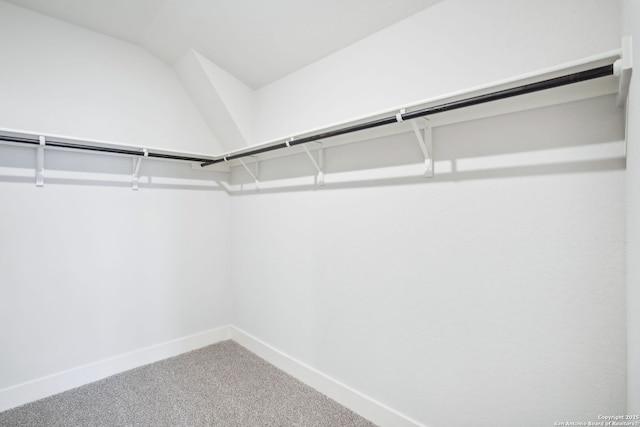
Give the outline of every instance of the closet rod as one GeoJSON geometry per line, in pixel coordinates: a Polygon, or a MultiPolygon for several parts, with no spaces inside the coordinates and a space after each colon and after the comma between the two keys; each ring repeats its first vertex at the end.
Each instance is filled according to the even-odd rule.
{"type": "MultiPolygon", "coordinates": [[[[316,134],[238,153],[219,156],[215,158],[204,158],[182,155],[147,152],[147,157],[200,163],[202,167],[290,147],[342,135],[427,116],[435,114],[540,91],[564,86],[614,74],[614,66],[611,64],[538,82],[447,103],[391,116],[316,134]]],[[[47,140],[44,146],[48,147],[118,154],[132,156],[145,156],[144,150],[135,149],[117,148],[79,144],[52,140],[47,140]]],[[[39,137],[30,138],[7,135],[0,135],[0,141],[33,145],[40,145],[39,137]]]]}
{"type": "Polygon", "coordinates": [[[201,164],[202,167],[263,153],[282,149],[311,142],[400,122],[458,109],[549,89],[560,87],[614,74],[614,66],[611,64],[538,82],[523,85],[512,88],[447,103],[366,122],[308,136],[240,153],[223,156],[214,160],[209,160],[201,164]]]}
{"type": "MultiPolygon", "coordinates": [[[[118,154],[132,156],[138,156],[145,157],[145,151],[106,147],[94,146],[47,140],[44,147],[61,148],[86,151],[100,152],[118,154]]],[[[211,161],[211,159],[185,156],[159,153],[147,152],[147,157],[152,158],[156,158],[194,162],[204,162],[211,161]]],[[[34,145],[40,145],[39,138],[28,138],[4,135],[0,135],[0,141],[16,143],[20,143],[34,145]]]]}

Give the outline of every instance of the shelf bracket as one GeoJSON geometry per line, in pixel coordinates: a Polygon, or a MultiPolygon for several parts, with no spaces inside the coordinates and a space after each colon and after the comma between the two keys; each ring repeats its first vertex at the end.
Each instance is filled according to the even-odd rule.
{"type": "Polygon", "coordinates": [[[617,105],[620,107],[625,106],[629,91],[630,82],[632,73],[632,65],[633,60],[632,55],[632,43],[631,36],[626,36],[622,38],[622,51],[620,59],[616,60],[614,63],[614,75],[619,78],[618,83],[617,105]]]}
{"type": "Polygon", "coordinates": [[[141,164],[143,157],[148,157],[148,152],[146,148],[143,151],[144,155],[132,159],[133,161],[133,168],[132,185],[132,189],[134,190],[138,190],[139,188],[139,175],[141,164]]]}
{"type": "Polygon", "coordinates": [[[255,173],[244,163],[242,159],[237,159],[246,170],[253,179],[255,183],[256,190],[259,190],[259,180],[258,178],[259,174],[259,163],[257,159],[256,158],[255,165],[255,173]]]}
{"type": "Polygon", "coordinates": [[[318,162],[314,157],[309,150],[306,145],[302,145],[306,153],[317,171],[317,184],[323,187],[324,183],[324,151],[322,146],[320,142],[320,147],[318,150],[318,162]]]}
{"type": "Polygon", "coordinates": [[[44,187],[44,150],[46,143],[45,136],[39,136],[39,145],[37,149],[37,155],[36,153],[37,158],[36,165],[36,186],[40,187],[44,187]]]}
{"type": "Polygon", "coordinates": [[[433,151],[432,136],[432,129],[428,123],[428,119],[424,119],[427,123],[424,129],[424,137],[421,133],[415,120],[411,120],[410,122],[424,157],[425,171],[425,177],[433,177],[434,173],[433,166],[433,159],[432,155],[433,151]]]}

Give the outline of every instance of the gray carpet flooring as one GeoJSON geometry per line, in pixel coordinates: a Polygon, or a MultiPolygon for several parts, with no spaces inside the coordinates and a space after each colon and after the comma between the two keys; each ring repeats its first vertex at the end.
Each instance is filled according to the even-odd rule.
{"type": "Polygon", "coordinates": [[[56,395],[0,413],[0,426],[48,426],[243,426],[375,426],[373,424],[275,367],[231,340],[220,343],[141,367],[56,395]]]}

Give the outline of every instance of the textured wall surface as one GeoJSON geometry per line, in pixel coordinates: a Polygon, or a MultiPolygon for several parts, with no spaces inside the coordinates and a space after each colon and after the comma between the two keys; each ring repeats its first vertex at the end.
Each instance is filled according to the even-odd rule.
{"type": "Polygon", "coordinates": [[[283,78],[256,91],[256,119],[254,137],[256,142],[265,141],[352,119],[453,92],[515,76],[620,47],[620,13],[618,0],[543,0],[539,1],[519,0],[446,0],[283,78]]]}
{"type": "MultiPolygon", "coordinates": [[[[420,151],[412,134],[403,134],[330,149],[326,153],[326,188],[283,186],[231,198],[213,187],[197,188],[183,183],[217,178],[213,173],[191,170],[189,165],[144,162],[146,189],[132,193],[127,184],[98,181],[94,174],[131,176],[131,160],[66,153],[47,154],[47,186],[35,189],[31,175],[35,163],[32,149],[0,147],[0,338],[7,351],[0,352],[0,389],[87,363],[231,323],[298,360],[429,426],[552,425],[554,421],[595,420],[598,415],[626,412],[627,336],[625,259],[629,259],[629,302],[635,301],[637,234],[636,160],[632,136],[627,173],[624,169],[622,114],[612,96],[435,128],[436,177],[427,182],[420,175],[420,151]],[[625,258],[625,214],[629,228],[629,255],[625,258]],[[69,169],[81,178],[64,178],[69,169]],[[406,169],[415,175],[398,177],[406,169]]],[[[256,92],[256,140],[262,140],[549,66],[620,46],[620,3],[608,0],[550,2],[448,0],[256,92]]],[[[0,3],[0,46],[8,59],[0,67],[0,125],[186,150],[209,151],[211,134],[172,71],[138,48],[0,3]]],[[[309,178],[314,169],[304,155],[261,162],[261,180],[271,181],[309,178]]],[[[244,170],[235,167],[231,175],[234,186],[250,182],[244,170]]],[[[638,377],[630,363],[629,410],[637,406],[632,389],[638,377]]]]}
{"type": "Polygon", "coordinates": [[[10,128],[89,139],[97,139],[135,145],[204,153],[220,150],[202,117],[171,68],[137,46],[44,16],[0,1],[0,48],[3,58],[0,70],[0,90],[2,97],[0,104],[0,128],[10,128]]]}
{"type": "Polygon", "coordinates": [[[638,81],[638,58],[640,58],[640,5],[637,1],[629,0],[623,0],[622,14],[623,18],[623,35],[630,35],[634,38],[635,76],[631,83],[628,108],[628,144],[626,186],[627,208],[627,271],[628,343],[628,406],[627,410],[629,414],[640,414],[640,314],[638,310],[640,303],[640,128],[637,118],[640,111],[640,85],[638,81]]]}
{"type": "Polygon", "coordinates": [[[175,184],[195,179],[188,164],[158,163],[150,161],[142,166],[142,176],[152,175],[156,184],[132,192],[130,182],[114,183],[105,178],[129,178],[131,159],[52,151],[46,153],[45,187],[35,187],[33,178],[7,175],[34,166],[34,151],[29,148],[1,146],[0,154],[0,270],[0,389],[121,354],[229,324],[228,286],[230,282],[229,255],[229,198],[226,193],[175,184]]]}
{"type": "MultiPolygon", "coordinates": [[[[369,181],[357,181],[361,165],[401,164],[412,148],[416,164],[421,156],[412,133],[326,150],[327,186],[300,192],[291,187],[232,197],[234,324],[292,356],[428,426],[509,425],[536,427],[569,420],[596,420],[599,414],[625,412],[625,244],[624,169],[621,116],[613,96],[439,128],[434,131],[436,177],[425,183],[422,177],[398,179],[393,171],[369,181]],[[334,176],[349,173],[352,178],[336,184],[334,176]]],[[[281,159],[261,163],[264,178],[296,169],[281,159]]],[[[247,179],[241,169],[234,171],[239,183],[247,179]]]]}

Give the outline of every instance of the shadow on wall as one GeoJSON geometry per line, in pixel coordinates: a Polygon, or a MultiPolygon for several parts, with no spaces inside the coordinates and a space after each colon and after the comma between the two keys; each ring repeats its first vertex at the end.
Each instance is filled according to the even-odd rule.
{"type": "MultiPolygon", "coordinates": [[[[433,154],[435,176],[426,179],[422,152],[413,133],[408,132],[325,148],[324,153],[325,184],[319,187],[314,166],[304,153],[260,161],[258,190],[250,174],[241,166],[232,168],[231,174],[196,168],[188,163],[143,159],[140,171],[139,188],[193,189],[247,194],[400,185],[469,180],[625,169],[623,110],[617,107],[614,94],[586,100],[444,126],[433,126],[433,154]]],[[[84,185],[132,187],[133,161],[127,157],[65,151],[47,150],[45,154],[45,184],[84,185]]],[[[36,151],[33,147],[0,145],[0,182],[19,182],[35,184],[36,151]]],[[[246,163],[254,171],[255,164],[246,163]]]]}
{"type": "MultiPolygon", "coordinates": [[[[133,180],[134,162],[130,157],[57,150],[45,150],[45,186],[51,184],[126,187],[131,188],[133,180]]],[[[143,159],[139,173],[139,188],[188,189],[211,191],[227,191],[226,186],[221,183],[228,179],[228,174],[207,170],[193,169],[190,163],[149,159],[143,159]]],[[[35,185],[36,150],[30,146],[0,145],[0,182],[15,182],[35,185]]]]}
{"type": "MultiPolygon", "coordinates": [[[[435,176],[426,179],[422,152],[412,132],[376,138],[365,141],[324,148],[325,183],[322,187],[317,184],[316,170],[305,153],[260,162],[258,191],[252,178],[242,166],[233,168],[231,176],[231,191],[245,194],[398,185],[557,174],[625,169],[624,124],[624,111],[616,106],[614,94],[581,101],[438,127],[433,125],[433,150],[435,176]]],[[[256,165],[247,164],[253,171],[256,165]]]]}

